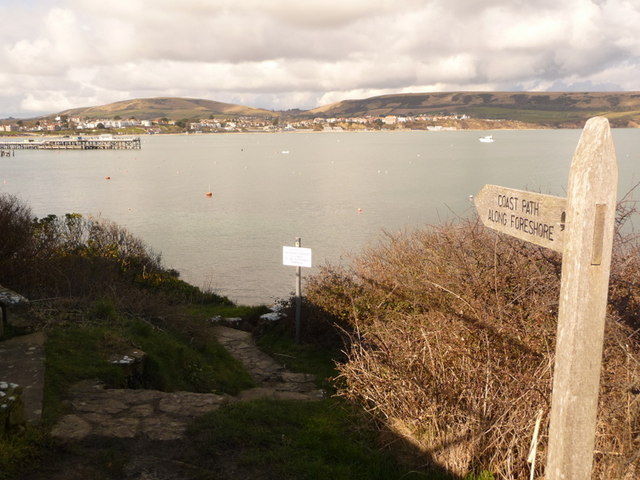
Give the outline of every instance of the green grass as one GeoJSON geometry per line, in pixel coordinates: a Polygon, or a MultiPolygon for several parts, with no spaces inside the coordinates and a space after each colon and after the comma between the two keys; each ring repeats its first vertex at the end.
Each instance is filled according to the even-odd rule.
{"type": "Polygon", "coordinates": [[[465,476],[463,480],[495,480],[495,476],[491,472],[484,470],[477,474],[475,474],[471,473],[465,476]]]}
{"type": "MultiPolygon", "coordinates": [[[[264,400],[230,404],[193,422],[185,439],[167,449],[163,455],[167,463],[188,470],[188,478],[220,480],[242,478],[278,479],[347,479],[351,480],[438,479],[451,478],[442,473],[425,473],[400,464],[391,453],[379,447],[375,430],[367,417],[340,399],[331,398],[316,402],[278,401],[264,400]]],[[[48,331],[45,397],[45,425],[51,425],[64,411],[64,394],[72,384],[83,379],[98,378],[111,387],[127,387],[128,380],[120,369],[105,360],[110,352],[132,346],[144,350],[148,357],[143,387],[169,390],[222,391],[233,394],[253,384],[245,371],[216,343],[202,341],[207,336],[201,332],[195,345],[178,335],[163,331],[144,321],[121,318],[109,300],[95,302],[87,315],[93,322],[81,325],[59,325],[48,331]]],[[[121,478],[122,468],[132,457],[126,442],[118,440],[102,443],[91,442],[61,450],[42,431],[28,430],[29,434],[12,437],[11,443],[0,439],[0,480],[20,478],[20,474],[34,469],[57,472],[83,462],[103,473],[105,479],[121,478]]],[[[299,345],[280,331],[281,326],[271,325],[260,337],[260,343],[273,354],[281,353],[290,369],[318,374],[319,378],[332,377],[335,354],[313,345],[299,345]]],[[[223,314],[227,316],[254,315],[263,310],[255,307],[217,307],[200,305],[189,307],[202,314],[223,314]]]]}
{"type": "Polygon", "coordinates": [[[261,314],[270,312],[269,308],[265,306],[239,306],[231,304],[215,303],[208,303],[206,304],[193,304],[189,305],[187,311],[189,315],[201,320],[205,320],[217,316],[221,316],[226,318],[239,317],[246,319],[252,319],[257,320],[261,314]]]}
{"type": "Polygon", "coordinates": [[[476,118],[499,119],[518,121],[542,125],[558,126],[563,124],[572,123],[578,124],[585,121],[589,118],[601,115],[606,116],[613,124],[622,125],[630,121],[638,121],[640,118],[640,112],[634,111],[614,112],[597,110],[555,110],[538,108],[522,109],[509,107],[491,106],[471,106],[465,108],[465,112],[476,118]]]}
{"type": "Polygon", "coordinates": [[[146,129],[142,127],[125,127],[121,128],[113,129],[113,133],[119,135],[142,135],[146,134],[146,129]]]}
{"type": "Polygon", "coordinates": [[[78,326],[59,326],[48,332],[46,345],[47,357],[45,384],[45,419],[52,421],[62,413],[62,402],[65,393],[71,385],[80,380],[97,378],[110,387],[120,388],[132,386],[122,369],[108,362],[108,354],[126,351],[130,348],[137,348],[145,351],[144,374],[133,386],[170,391],[182,390],[200,392],[211,392],[235,394],[254,385],[253,381],[242,365],[214,340],[192,344],[189,340],[158,329],[141,320],[112,320],[107,323],[78,326]]]}
{"type": "Polygon", "coordinates": [[[232,458],[239,470],[233,478],[347,480],[439,479],[444,477],[434,474],[430,475],[413,471],[398,464],[390,454],[377,448],[373,431],[366,427],[367,422],[357,413],[338,400],[327,399],[319,402],[274,401],[264,400],[231,405],[203,417],[191,426],[188,435],[193,446],[185,455],[184,461],[194,464],[194,455],[208,463],[198,465],[217,474],[214,478],[226,479],[231,477],[218,470],[220,465],[232,458]]]}
{"type": "Polygon", "coordinates": [[[595,112],[563,110],[522,109],[509,107],[489,106],[471,106],[464,109],[475,118],[500,119],[504,119],[539,124],[545,124],[554,125],[566,122],[579,122],[597,114],[595,112]]]}
{"type": "Polygon", "coordinates": [[[51,445],[51,441],[42,428],[30,426],[27,426],[24,430],[10,435],[0,436],[0,480],[5,480],[21,478],[21,473],[29,466],[40,459],[44,453],[51,445]]]}
{"type": "Polygon", "coordinates": [[[256,339],[256,343],[261,350],[267,353],[288,369],[294,372],[315,374],[317,387],[334,390],[332,379],[337,375],[336,361],[342,359],[342,353],[337,349],[332,350],[308,343],[296,343],[293,338],[285,333],[280,325],[275,324],[262,330],[256,339]]]}
{"type": "MultiPolygon", "coordinates": [[[[332,350],[308,343],[297,344],[291,336],[287,334],[285,325],[277,323],[265,325],[259,328],[255,340],[260,349],[271,356],[277,361],[293,372],[315,374],[317,378],[316,384],[320,387],[327,388],[332,378],[336,376],[335,361],[343,356],[339,349],[332,350]]],[[[260,315],[271,311],[265,306],[243,306],[207,304],[203,305],[189,305],[188,314],[203,321],[207,319],[218,315],[226,318],[239,317],[244,319],[257,321],[260,315]]]]}
{"type": "Polygon", "coordinates": [[[615,112],[607,113],[606,115],[609,120],[616,121],[631,121],[640,122],[640,110],[635,110],[637,111],[615,112]]]}

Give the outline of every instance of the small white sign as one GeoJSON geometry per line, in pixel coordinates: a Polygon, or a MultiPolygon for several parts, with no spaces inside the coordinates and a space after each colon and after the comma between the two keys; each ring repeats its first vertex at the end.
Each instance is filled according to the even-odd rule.
{"type": "Polygon", "coordinates": [[[312,266],[312,252],[310,248],[294,247],[283,246],[283,265],[291,266],[310,267],[312,266]]]}

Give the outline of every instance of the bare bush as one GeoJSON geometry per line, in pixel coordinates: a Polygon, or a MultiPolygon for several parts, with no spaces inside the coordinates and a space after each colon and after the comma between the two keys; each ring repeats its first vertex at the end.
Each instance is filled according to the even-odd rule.
{"type": "MultiPolygon", "coordinates": [[[[348,361],[339,368],[345,384],[340,394],[361,404],[376,417],[448,469],[462,475],[470,471],[487,469],[506,479],[529,478],[530,467],[527,460],[537,416],[543,416],[537,446],[537,466],[544,466],[545,460],[560,280],[561,256],[485,229],[479,222],[470,220],[410,233],[389,236],[378,246],[360,254],[350,269],[327,267],[307,282],[307,298],[341,321],[352,334],[348,361]]],[[[640,343],[632,326],[637,316],[638,289],[635,283],[640,271],[637,243],[617,241],[611,287],[611,305],[607,321],[594,478],[621,478],[639,466],[638,435],[640,416],[640,343]]]]}
{"type": "Polygon", "coordinates": [[[36,251],[32,236],[31,222],[32,216],[30,209],[14,196],[4,194],[0,196],[0,278],[2,282],[7,280],[14,284],[20,284],[26,275],[27,263],[36,251]]]}

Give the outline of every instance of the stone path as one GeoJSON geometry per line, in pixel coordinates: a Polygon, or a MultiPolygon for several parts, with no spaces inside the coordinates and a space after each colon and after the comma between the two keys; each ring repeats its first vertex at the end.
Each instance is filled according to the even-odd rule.
{"type": "Polygon", "coordinates": [[[229,397],[211,394],[184,392],[169,393],[152,390],[106,389],[92,381],[84,381],[74,386],[71,391],[71,405],[74,413],[64,416],[52,430],[52,436],[62,439],[80,440],[92,435],[115,438],[131,438],[143,436],[151,440],[175,440],[182,437],[186,429],[187,423],[196,417],[217,409],[229,401],[229,397]]]}
{"type": "Polygon", "coordinates": [[[244,364],[259,386],[242,392],[238,397],[223,395],[183,392],[169,393],[151,390],[105,389],[93,382],[80,382],[70,392],[72,412],[62,418],[52,431],[54,437],[64,440],[79,440],[92,436],[123,438],[146,438],[152,440],[175,440],[183,437],[187,424],[196,417],[217,409],[228,402],[245,401],[261,398],[307,400],[317,400],[323,397],[323,392],[315,387],[312,375],[291,373],[257,348],[254,344],[250,333],[222,326],[214,326],[215,334],[220,342],[230,353],[244,364]]]}
{"type": "Polygon", "coordinates": [[[259,386],[242,392],[238,397],[239,400],[251,400],[257,398],[288,399],[301,400],[318,400],[324,397],[323,390],[318,390],[314,383],[315,375],[290,372],[271,357],[258,349],[254,344],[251,333],[223,326],[213,327],[216,338],[234,357],[241,361],[259,386]]]}
{"type": "Polygon", "coordinates": [[[0,342],[0,381],[18,384],[23,388],[22,399],[24,404],[26,420],[30,422],[40,421],[42,409],[42,401],[44,378],[44,336],[42,332],[32,334],[16,337],[0,342]]]}

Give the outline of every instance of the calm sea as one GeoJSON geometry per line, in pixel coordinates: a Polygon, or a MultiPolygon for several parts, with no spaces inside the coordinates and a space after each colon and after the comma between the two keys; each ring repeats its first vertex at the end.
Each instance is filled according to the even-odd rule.
{"type": "MultiPolygon", "coordinates": [[[[295,287],[295,267],[282,266],[282,248],[301,236],[302,246],[312,248],[314,265],[350,262],[350,256],[380,239],[382,231],[409,230],[473,213],[468,197],[488,183],[564,196],[570,162],[580,135],[580,130],[544,130],[540,131],[229,134],[142,137],[142,150],[122,151],[17,151],[15,157],[0,157],[0,192],[15,194],[31,206],[35,216],[75,212],[87,215],[101,216],[122,225],[162,255],[165,266],[181,271],[182,278],[196,285],[215,290],[237,302],[246,304],[269,303],[290,293],[295,287]],[[480,143],[478,137],[493,133],[495,143],[480,143]]],[[[619,129],[613,131],[620,171],[619,197],[640,181],[640,129],[619,129]]],[[[303,276],[313,272],[315,268],[303,269],[303,276]]]]}

